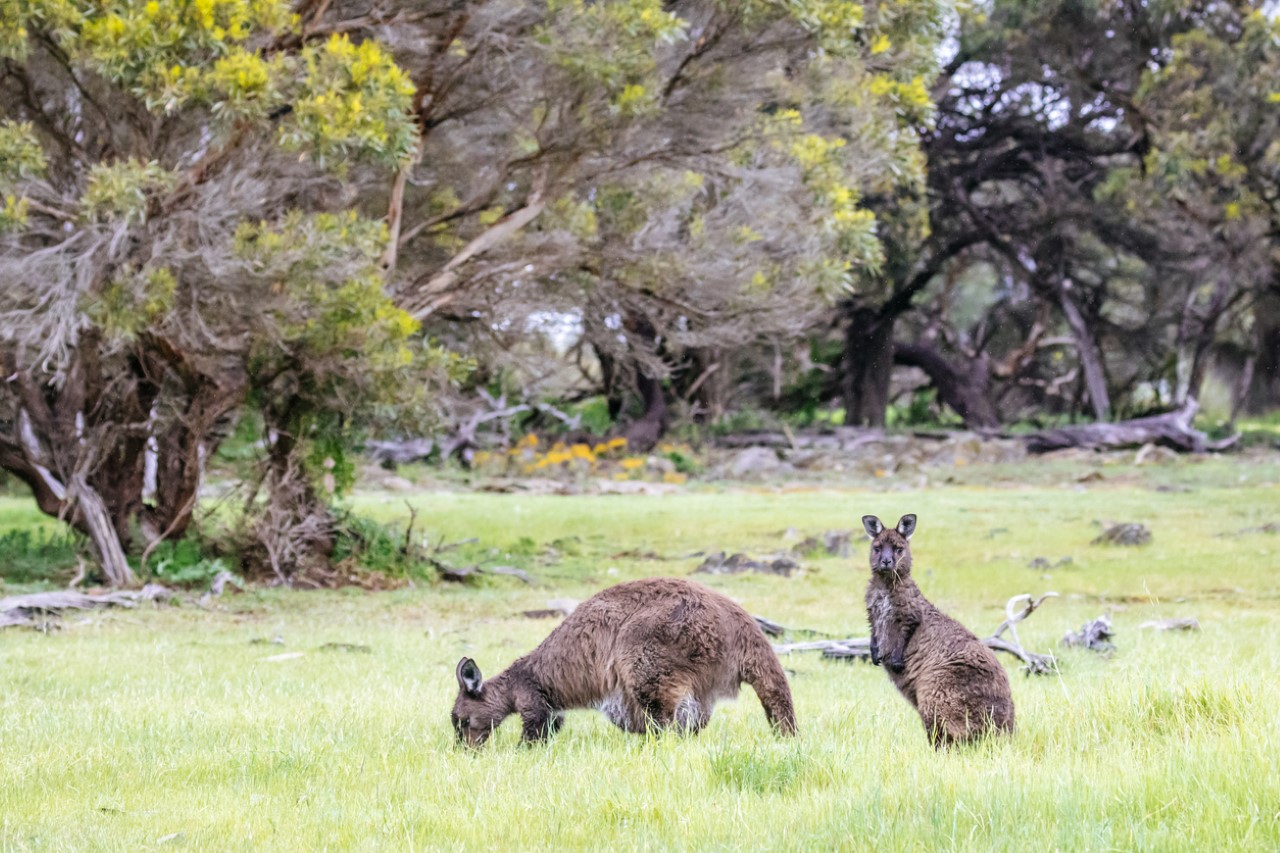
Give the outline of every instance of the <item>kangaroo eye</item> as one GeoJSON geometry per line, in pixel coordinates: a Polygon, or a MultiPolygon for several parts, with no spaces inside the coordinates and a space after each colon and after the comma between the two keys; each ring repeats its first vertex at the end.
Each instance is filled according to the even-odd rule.
{"type": "Polygon", "coordinates": [[[903,548],[899,547],[895,547],[895,553],[901,555],[903,552],[903,548]]]}

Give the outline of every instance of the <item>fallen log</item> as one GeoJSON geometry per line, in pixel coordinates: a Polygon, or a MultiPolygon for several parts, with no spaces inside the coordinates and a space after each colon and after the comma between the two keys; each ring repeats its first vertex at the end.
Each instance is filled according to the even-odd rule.
{"type": "MultiPolygon", "coordinates": [[[[980,641],[993,650],[1016,656],[1024,664],[1022,668],[1027,674],[1049,674],[1057,671],[1057,662],[1052,654],[1040,654],[1029,652],[1025,649],[1017,635],[1016,624],[1024,620],[1048,598],[1057,596],[1057,592],[1047,592],[1036,599],[1028,594],[1015,596],[1006,603],[1006,618],[991,636],[980,641]],[[1019,602],[1026,602],[1021,611],[1014,612],[1019,602]],[[1002,635],[1008,632],[1011,639],[1004,639],[1002,635]]],[[[870,638],[847,638],[787,643],[773,645],[774,651],[779,654],[807,651],[821,651],[823,658],[845,660],[870,660],[870,638]]]]}
{"type": "Polygon", "coordinates": [[[68,590],[56,591],[8,597],[0,600],[0,628],[19,626],[36,626],[50,617],[59,617],[65,610],[85,610],[103,607],[118,607],[131,608],[142,602],[168,599],[174,597],[174,592],[159,584],[148,584],[138,591],[117,591],[99,594],[89,594],[68,590]]]}
{"type": "Polygon", "coordinates": [[[375,462],[399,465],[427,459],[436,448],[436,442],[429,438],[412,438],[401,440],[390,439],[384,440],[369,440],[365,442],[365,452],[375,462]]]}
{"type": "Polygon", "coordinates": [[[780,624],[762,616],[753,616],[753,618],[765,634],[769,636],[783,636],[786,632],[786,628],[780,624]]]}
{"type": "Polygon", "coordinates": [[[1206,434],[1193,428],[1191,424],[1199,405],[1193,398],[1189,398],[1182,408],[1159,415],[1112,423],[1097,423],[1077,425],[1042,431],[1021,436],[1029,453],[1041,453],[1070,448],[1111,450],[1138,447],[1151,444],[1169,447],[1178,451],[1200,453],[1227,449],[1238,441],[1239,434],[1217,441],[1211,441],[1206,434]]]}

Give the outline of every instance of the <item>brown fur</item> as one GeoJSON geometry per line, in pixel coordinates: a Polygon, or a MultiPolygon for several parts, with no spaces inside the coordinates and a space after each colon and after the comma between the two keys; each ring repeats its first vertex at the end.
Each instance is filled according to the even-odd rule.
{"type": "Polygon", "coordinates": [[[886,667],[892,682],[919,714],[935,748],[975,740],[990,732],[1012,732],[1016,724],[1008,676],[996,657],[974,634],[926,600],[910,576],[912,561],[909,539],[915,528],[915,515],[906,515],[895,528],[886,528],[875,516],[864,516],[863,523],[872,540],[870,552],[871,577],[865,597],[871,630],[872,662],[886,667]]]}
{"type": "Polygon", "coordinates": [[[653,578],[625,583],[604,590],[584,602],[536,648],[490,680],[483,681],[473,661],[464,657],[458,664],[459,693],[451,716],[459,740],[479,747],[509,714],[521,715],[524,742],[544,740],[560,728],[564,709],[598,708],[623,730],[636,733],[673,726],[693,733],[705,726],[718,699],[735,697],[742,682],[752,685],[770,722],[783,734],[795,733],[795,719],[789,686],[773,649],[752,617],[722,594],[680,578],[653,578]]]}

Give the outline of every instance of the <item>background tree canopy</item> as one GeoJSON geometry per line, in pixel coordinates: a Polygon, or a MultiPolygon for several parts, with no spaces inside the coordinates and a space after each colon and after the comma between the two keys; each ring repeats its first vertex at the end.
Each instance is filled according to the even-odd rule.
{"type": "Polygon", "coordinates": [[[1227,388],[1224,414],[1274,407],[1280,394],[1280,215],[1276,16],[1262,3],[852,1],[839,0],[430,0],[421,3],[251,0],[0,0],[0,360],[0,466],[28,484],[40,508],[86,534],[108,581],[124,585],[161,541],[182,537],[193,518],[208,462],[238,423],[259,435],[233,525],[246,566],[288,578],[331,562],[337,525],[331,502],[354,483],[353,449],[371,435],[454,434],[446,449],[461,455],[519,429],[578,427],[595,399],[602,414],[593,424],[647,450],[671,427],[730,428],[744,418],[882,425],[910,397],[986,432],[1020,420],[1144,413],[1203,396],[1208,381],[1227,388]]]}

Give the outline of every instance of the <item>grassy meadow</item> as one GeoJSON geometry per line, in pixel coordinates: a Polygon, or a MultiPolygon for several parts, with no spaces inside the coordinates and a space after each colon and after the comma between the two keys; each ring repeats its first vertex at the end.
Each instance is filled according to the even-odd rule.
{"type": "MultiPolygon", "coordinates": [[[[536,583],[495,576],[474,586],[422,585],[387,592],[258,590],[224,597],[208,610],[191,605],[71,614],[53,633],[11,629],[0,633],[0,850],[602,849],[923,850],[1278,849],[1280,840],[1280,535],[1244,530],[1280,520],[1276,471],[1214,463],[1218,469],[1172,468],[1164,481],[1045,482],[1031,487],[960,485],[927,489],[727,488],[661,496],[564,497],[441,492],[412,494],[421,535],[471,542],[449,555],[527,568],[536,583]],[[559,597],[582,598],[614,582],[654,574],[686,575],[712,550],[769,554],[830,528],[856,528],[867,511],[887,520],[916,511],[915,575],[925,594],[983,636],[1001,622],[1005,600],[1018,593],[1060,592],[1019,629],[1029,650],[1060,652],[1060,675],[1026,679],[1008,657],[1020,729],[1012,738],[939,755],[929,747],[918,719],[878,668],[800,653],[785,656],[802,733],[792,741],[773,738],[749,687],[696,738],[627,736],[592,711],[573,712],[550,746],[522,749],[514,719],[478,754],[456,748],[448,721],[458,657],[471,655],[490,676],[545,637],[555,621],[519,615],[559,597]],[[1118,649],[1112,657],[1057,647],[1062,634],[1103,613],[1112,616],[1118,649]],[[1135,548],[1093,546],[1098,520],[1143,522],[1154,533],[1151,545],[1135,548]],[[1199,633],[1159,633],[1139,626],[1150,619],[1198,618],[1199,633]],[[1026,567],[1034,557],[1073,561],[1049,572],[1026,567]]],[[[837,636],[865,635],[863,538],[857,537],[854,558],[812,557],[798,576],[699,577],[758,615],[837,636]]],[[[404,494],[366,493],[355,500],[358,510],[388,520],[405,517],[404,494]]],[[[41,523],[20,499],[0,499],[0,530],[41,523]]]]}

